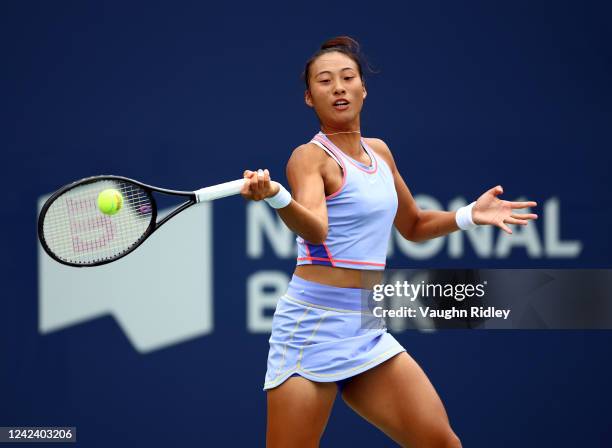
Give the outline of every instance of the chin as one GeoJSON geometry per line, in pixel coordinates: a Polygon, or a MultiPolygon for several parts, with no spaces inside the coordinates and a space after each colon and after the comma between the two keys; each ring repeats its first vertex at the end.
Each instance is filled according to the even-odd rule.
{"type": "Polygon", "coordinates": [[[351,114],[352,115],[330,117],[330,121],[335,124],[339,126],[348,126],[353,124],[358,117],[358,116],[351,114]]]}

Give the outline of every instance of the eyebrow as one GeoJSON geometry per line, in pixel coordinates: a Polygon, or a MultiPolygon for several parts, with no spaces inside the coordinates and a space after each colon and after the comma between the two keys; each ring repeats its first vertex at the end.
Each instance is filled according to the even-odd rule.
{"type": "MultiPolygon", "coordinates": [[[[327,70],[323,71],[322,71],[316,74],[315,77],[319,76],[320,75],[326,73],[330,73],[331,75],[331,71],[327,70]]],[[[346,67],[342,69],[339,71],[352,70],[356,70],[352,67],[346,67]]]]}

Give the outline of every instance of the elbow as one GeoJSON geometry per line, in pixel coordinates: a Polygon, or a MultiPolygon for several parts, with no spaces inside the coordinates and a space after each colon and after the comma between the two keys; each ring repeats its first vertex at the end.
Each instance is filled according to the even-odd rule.
{"type": "Polygon", "coordinates": [[[311,238],[307,240],[310,243],[314,245],[323,245],[325,242],[325,238],[317,239],[319,238],[311,238]]]}
{"type": "Polygon", "coordinates": [[[328,234],[328,226],[326,225],[319,226],[307,235],[303,235],[304,239],[313,244],[318,245],[324,244],[327,238],[328,234]]]}
{"type": "Polygon", "coordinates": [[[323,232],[318,232],[317,234],[313,234],[311,238],[306,239],[313,244],[317,245],[321,245],[325,243],[327,238],[327,231],[323,232]]]}
{"type": "Polygon", "coordinates": [[[409,241],[417,243],[421,242],[426,240],[424,238],[420,237],[413,231],[402,231],[398,229],[398,231],[403,238],[409,241]]]}
{"type": "Polygon", "coordinates": [[[415,243],[420,243],[427,240],[427,238],[420,237],[415,234],[405,237],[408,240],[415,243]]]}
{"type": "Polygon", "coordinates": [[[403,238],[409,241],[417,243],[422,242],[427,240],[427,238],[424,238],[418,230],[418,225],[420,217],[418,216],[414,220],[407,225],[397,226],[398,231],[403,238]]]}

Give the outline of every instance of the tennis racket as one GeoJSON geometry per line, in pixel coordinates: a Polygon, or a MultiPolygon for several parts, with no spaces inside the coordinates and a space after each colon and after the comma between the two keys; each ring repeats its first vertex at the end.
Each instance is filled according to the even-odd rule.
{"type": "Polygon", "coordinates": [[[178,191],[154,187],[125,177],[106,175],[85,178],[68,185],[55,192],[43,205],[38,221],[38,235],[44,251],[55,260],[65,265],[83,267],[103,265],[120,259],[136,249],[159,228],[179,213],[197,203],[239,194],[245,180],[241,179],[212,186],[193,191],[178,191]],[[122,199],[120,208],[112,214],[105,214],[98,207],[98,195],[108,189],[119,190],[122,199]],[[158,214],[157,204],[152,192],[175,196],[183,197],[187,200],[178,206],[162,219],[157,220],[158,214]]]}

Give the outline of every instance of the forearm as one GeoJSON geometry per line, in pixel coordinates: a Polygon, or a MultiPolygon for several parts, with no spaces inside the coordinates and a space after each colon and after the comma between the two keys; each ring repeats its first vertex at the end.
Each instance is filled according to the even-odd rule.
{"type": "Polygon", "coordinates": [[[459,229],[455,218],[456,212],[424,210],[421,210],[419,213],[418,218],[412,228],[412,231],[409,238],[412,241],[419,242],[443,236],[453,232],[459,229]]]}
{"type": "Polygon", "coordinates": [[[324,242],[327,236],[328,228],[327,220],[320,217],[294,200],[292,200],[290,204],[284,208],[276,209],[279,215],[289,229],[307,241],[316,244],[320,244],[324,242]]]}

